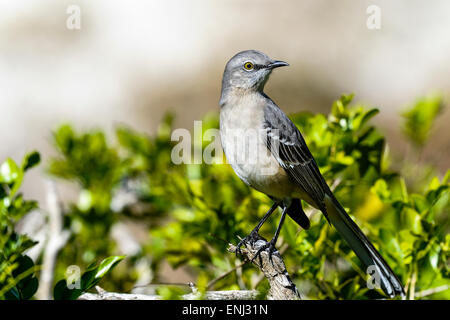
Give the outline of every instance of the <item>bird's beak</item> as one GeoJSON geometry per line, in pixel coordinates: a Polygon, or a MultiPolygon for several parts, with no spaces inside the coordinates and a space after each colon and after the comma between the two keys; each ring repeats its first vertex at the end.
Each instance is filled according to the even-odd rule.
{"type": "Polygon", "coordinates": [[[268,63],[267,68],[272,69],[285,66],[289,66],[290,65],[286,62],[277,60],[272,61],[269,65],[268,63]]]}

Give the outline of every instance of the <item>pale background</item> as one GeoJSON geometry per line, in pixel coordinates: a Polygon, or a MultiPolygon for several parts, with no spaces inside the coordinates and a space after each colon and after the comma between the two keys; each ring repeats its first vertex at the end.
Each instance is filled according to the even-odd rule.
{"type": "MultiPolygon", "coordinates": [[[[163,114],[170,109],[177,112],[176,126],[192,129],[194,120],[199,120],[207,112],[217,112],[222,72],[226,61],[237,52],[246,49],[258,49],[277,59],[288,61],[292,66],[274,71],[266,91],[286,112],[305,110],[328,112],[332,102],[343,93],[355,92],[356,100],[382,109],[376,122],[387,136],[392,151],[401,157],[406,142],[401,138],[398,121],[400,111],[420,96],[438,90],[450,101],[450,1],[399,0],[395,1],[334,1],[330,0],[288,1],[130,1],[92,0],[88,1],[36,0],[0,1],[0,161],[9,156],[19,162],[26,151],[37,149],[42,152],[44,164],[28,173],[23,190],[28,198],[44,200],[45,161],[52,152],[51,131],[64,122],[71,122],[78,128],[105,128],[110,134],[115,125],[123,123],[150,134],[154,132],[163,114]],[[66,28],[67,7],[72,4],[81,7],[81,30],[70,30],[66,28]],[[367,7],[373,4],[381,7],[381,30],[370,30],[366,27],[367,7]]],[[[427,147],[424,157],[443,171],[449,167],[450,157],[450,112],[446,111],[435,127],[431,142],[427,147]]]]}

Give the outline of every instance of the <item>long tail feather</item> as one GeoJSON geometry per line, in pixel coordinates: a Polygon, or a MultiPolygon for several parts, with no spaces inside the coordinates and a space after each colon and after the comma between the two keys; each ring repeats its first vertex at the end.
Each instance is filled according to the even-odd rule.
{"type": "Polygon", "coordinates": [[[373,266],[374,270],[379,277],[381,289],[390,297],[393,297],[397,295],[404,296],[405,294],[402,284],[386,262],[368,239],[335,198],[327,195],[325,198],[325,204],[329,221],[333,225],[346,241],[362,262],[368,267],[373,266]]]}

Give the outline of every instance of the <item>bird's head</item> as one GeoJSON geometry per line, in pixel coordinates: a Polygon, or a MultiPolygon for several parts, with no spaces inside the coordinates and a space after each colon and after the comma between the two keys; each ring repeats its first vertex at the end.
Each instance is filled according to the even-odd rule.
{"type": "Polygon", "coordinates": [[[270,58],[265,54],[259,51],[253,50],[247,50],[238,53],[230,59],[226,65],[223,77],[222,86],[222,91],[233,88],[238,88],[246,90],[255,90],[262,91],[263,88],[272,70],[277,67],[288,66],[289,64],[283,61],[274,60],[270,58]]]}

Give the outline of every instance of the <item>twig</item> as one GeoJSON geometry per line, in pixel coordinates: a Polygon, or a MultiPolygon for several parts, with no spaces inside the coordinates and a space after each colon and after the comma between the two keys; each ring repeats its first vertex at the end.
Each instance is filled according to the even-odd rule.
{"type": "Polygon", "coordinates": [[[339,186],[342,181],[342,179],[340,178],[336,178],[338,179],[334,180],[330,188],[332,191],[336,191],[334,190],[339,186]]]}
{"type": "Polygon", "coordinates": [[[47,199],[48,211],[47,209],[48,219],[47,242],[45,247],[39,289],[37,293],[37,298],[40,300],[48,300],[52,298],[52,286],[57,255],[61,248],[65,245],[69,238],[70,234],[69,230],[63,230],[62,213],[61,206],[55,185],[51,180],[47,184],[47,199]]]}
{"type": "Polygon", "coordinates": [[[244,265],[247,261],[245,261],[226,272],[216,278],[212,280],[208,283],[206,288],[209,289],[217,282],[232,273],[236,270],[244,265]]]}
{"type": "Polygon", "coordinates": [[[444,291],[445,291],[450,289],[450,285],[443,285],[441,286],[429,289],[427,289],[422,291],[416,292],[415,296],[418,298],[421,298],[427,296],[444,291]]]}
{"type": "MultiPolygon", "coordinates": [[[[272,256],[272,262],[269,258],[268,250],[264,250],[261,252],[259,257],[254,258],[259,248],[260,248],[268,243],[262,238],[261,238],[256,241],[252,242],[249,241],[245,243],[246,247],[241,249],[243,255],[262,271],[265,277],[268,279],[270,287],[267,298],[271,300],[295,300],[300,299],[300,295],[295,285],[291,280],[287,271],[283,260],[279,252],[275,251],[272,256]]],[[[234,253],[236,249],[235,245],[229,244],[228,251],[234,253]]]]}
{"type": "Polygon", "coordinates": [[[414,300],[415,298],[415,286],[417,278],[417,271],[415,267],[413,270],[413,273],[411,278],[410,287],[409,296],[409,300],[414,300]]]}

